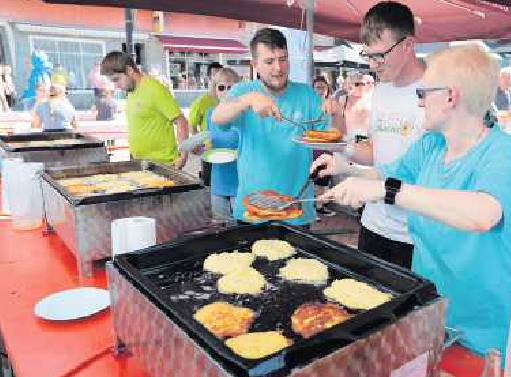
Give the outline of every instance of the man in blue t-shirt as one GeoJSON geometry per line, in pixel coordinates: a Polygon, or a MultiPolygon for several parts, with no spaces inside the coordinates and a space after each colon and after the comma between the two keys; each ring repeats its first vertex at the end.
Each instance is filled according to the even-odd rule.
{"type": "MultiPolygon", "coordinates": [[[[322,111],[321,99],[310,86],[289,81],[289,64],[286,38],[279,30],[265,27],[257,32],[250,44],[253,66],[261,79],[254,81],[241,83],[233,87],[228,94],[228,100],[218,105],[211,114],[213,123],[239,130],[238,163],[238,175],[239,185],[234,210],[235,218],[242,221],[248,220],[243,216],[245,209],[241,201],[246,195],[263,190],[273,190],[285,195],[297,195],[301,187],[308,178],[308,171],[312,161],[312,150],[292,141],[293,137],[303,133],[300,128],[282,119],[287,118],[297,122],[317,119],[321,117],[322,111]]],[[[296,225],[306,225],[314,221],[315,217],[313,202],[304,202],[303,207],[303,216],[287,222],[296,225]]],[[[323,111],[332,116],[334,128],[338,123],[337,108],[334,100],[328,100],[323,105],[323,111]]],[[[313,184],[305,194],[304,198],[313,198],[313,184]]],[[[325,123],[314,128],[325,128],[325,123]]]]}

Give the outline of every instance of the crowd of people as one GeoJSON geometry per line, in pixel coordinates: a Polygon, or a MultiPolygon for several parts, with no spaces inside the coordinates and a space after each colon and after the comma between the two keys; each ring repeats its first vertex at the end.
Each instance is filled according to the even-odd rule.
{"type": "MultiPolygon", "coordinates": [[[[269,189],[287,195],[296,195],[313,170],[322,166],[321,176],[350,175],[321,194],[321,199],[332,199],[341,204],[363,209],[358,247],[361,251],[413,271],[433,281],[441,294],[450,299],[446,323],[463,331],[462,344],[483,355],[490,347],[505,351],[511,308],[507,294],[511,289],[511,225],[505,220],[511,210],[511,137],[494,124],[490,129],[484,119],[494,105],[500,110],[509,103],[509,70],[500,71],[499,63],[487,48],[475,42],[449,47],[421,60],[416,57],[414,15],[407,6],[393,1],[384,1],[373,6],[364,16],[361,29],[362,54],[377,77],[356,71],[344,78],[335,94],[324,77],[316,77],[312,86],[290,81],[287,42],[281,31],[270,28],[260,29],[250,43],[253,67],[258,76],[257,80],[240,82],[235,72],[220,66],[210,67],[210,91],[192,105],[189,119],[185,118],[168,88],[152,78],[140,73],[131,58],[120,52],[110,52],[101,64],[101,70],[118,88],[128,91],[127,117],[130,131],[130,151],[135,158],[158,160],[182,168],[189,152],[178,153],[178,145],[194,133],[207,132],[209,147],[238,148],[238,162],[213,168],[211,198],[214,216],[220,219],[234,218],[242,224],[247,221],[242,200],[247,194],[269,189]],[[349,142],[340,152],[313,157],[312,151],[292,140],[301,130],[293,124],[326,117],[328,122],[313,125],[319,130],[329,127],[338,128],[349,142]],[[174,124],[177,128],[177,141],[174,136],[174,124]]],[[[307,228],[317,219],[313,202],[304,202],[302,216],[285,222],[307,228]]],[[[312,199],[315,191],[310,187],[302,197],[312,199]]]]}

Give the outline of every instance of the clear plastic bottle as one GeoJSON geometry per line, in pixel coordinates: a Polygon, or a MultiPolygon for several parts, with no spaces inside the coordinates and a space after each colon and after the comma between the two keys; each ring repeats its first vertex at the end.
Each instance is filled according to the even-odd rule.
{"type": "Polygon", "coordinates": [[[501,377],[502,373],[501,368],[501,351],[495,348],[490,348],[485,355],[483,369],[482,373],[480,377],[501,377]]]}

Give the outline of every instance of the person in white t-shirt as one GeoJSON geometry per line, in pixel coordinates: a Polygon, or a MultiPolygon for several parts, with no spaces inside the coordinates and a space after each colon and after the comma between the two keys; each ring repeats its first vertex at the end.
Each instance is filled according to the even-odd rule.
{"type": "MultiPolygon", "coordinates": [[[[421,134],[424,117],[424,110],[418,106],[415,91],[425,71],[425,65],[416,58],[414,51],[415,40],[414,15],[407,6],[393,1],[385,1],[375,5],[366,13],[362,21],[361,36],[363,47],[362,57],[368,60],[371,69],[375,72],[379,79],[373,94],[369,118],[369,142],[349,144],[343,154],[347,158],[358,164],[378,166],[393,161],[400,157],[421,134]]],[[[413,244],[407,230],[407,215],[405,211],[380,201],[366,204],[362,216],[358,248],[380,258],[407,268],[411,268],[413,244]]],[[[333,156],[321,155],[312,166],[323,165],[332,165],[333,156]]],[[[331,169],[327,168],[320,175],[326,175],[331,169]]]]}

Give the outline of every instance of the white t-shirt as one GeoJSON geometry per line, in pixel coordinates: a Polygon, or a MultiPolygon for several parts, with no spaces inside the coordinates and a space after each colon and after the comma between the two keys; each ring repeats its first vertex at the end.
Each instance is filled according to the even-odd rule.
{"type": "MultiPolygon", "coordinates": [[[[394,161],[405,153],[411,144],[421,136],[424,122],[424,109],[419,107],[415,89],[421,85],[417,82],[405,87],[396,87],[388,83],[378,83],[375,88],[372,101],[369,124],[369,134],[373,143],[373,155],[374,167],[394,161]]],[[[361,220],[363,226],[369,230],[391,240],[409,243],[413,243],[408,233],[407,224],[407,212],[395,206],[386,204],[382,201],[371,203],[366,203],[361,220]]]]}

